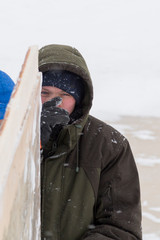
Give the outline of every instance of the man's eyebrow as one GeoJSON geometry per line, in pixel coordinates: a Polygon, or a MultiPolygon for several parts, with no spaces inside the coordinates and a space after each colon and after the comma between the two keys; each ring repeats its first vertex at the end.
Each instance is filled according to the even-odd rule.
{"type": "Polygon", "coordinates": [[[44,88],[42,87],[41,91],[51,92],[51,90],[50,89],[44,88]]]}
{"type": "Polygon", "coordinates": [[[69,94],[63,90],[60,89],[61,90],[58,92],[63,93],[69,94]]]}
{"type": "Polygon", "coordinates": [[[44,87],[42,87],[42,90],[47,90],[48,92],[48,89],[44,87]]]}

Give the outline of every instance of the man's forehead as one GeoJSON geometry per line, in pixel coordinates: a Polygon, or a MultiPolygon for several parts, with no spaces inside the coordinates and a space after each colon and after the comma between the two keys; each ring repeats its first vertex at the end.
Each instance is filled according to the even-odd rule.
{"type": "Polygon", "coordinates": [[[66,92],[61,89],[53,86],[52,86],[42,86],[42,89],[53,91],[64,92],[66,92]]]}

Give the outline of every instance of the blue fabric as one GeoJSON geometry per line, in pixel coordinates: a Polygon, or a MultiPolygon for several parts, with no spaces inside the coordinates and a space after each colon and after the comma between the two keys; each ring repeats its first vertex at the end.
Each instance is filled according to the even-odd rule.
{"type": "Polygon", "coordinates": [[[76,74],[68,71],[62,70],[49,70],[51,71],[43,72],[43,79],[42,86],[53,86],[63,90],[64,91],[68,93],[74,97],[76,101],[76,105],[78,105],[81,101],[83,97],[84,93],[84,89],[83,82],[82,78],[76,74]]]}
{"type": "Polygon", "coordinates": [[[4,117],[4,116],[6,109],[8,103],[12,92],[15,84],[14,83],[10,77],[4,72],[2,71],[0,71],[0,119],[1,121],[4,117]]]}

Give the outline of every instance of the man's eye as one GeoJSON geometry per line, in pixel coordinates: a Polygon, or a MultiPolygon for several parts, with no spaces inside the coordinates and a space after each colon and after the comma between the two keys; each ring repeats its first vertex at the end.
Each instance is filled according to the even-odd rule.
{"type": "Polygon", "coordinates": [[[41,94],[44,95],[48,95],[49,93],[45,91],[42,91],[41,94]]]}
{"type": "Polygon", "coordinates": [[[62,96],[69,96],[71,95],[67,93],[63,93],[62,96]]]}

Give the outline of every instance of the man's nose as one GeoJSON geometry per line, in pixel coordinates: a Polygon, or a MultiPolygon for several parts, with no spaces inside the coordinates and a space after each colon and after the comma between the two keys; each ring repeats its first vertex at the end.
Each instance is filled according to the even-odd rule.
{"type": "Polygon", "coordinates": [[[58,107],[62,108],[62,106],[63,100],[59,94],[55,93],[53,97],[53,98],[60,97],[61,99],[60,105],[59,103],[57,106],[58,107]]]}

